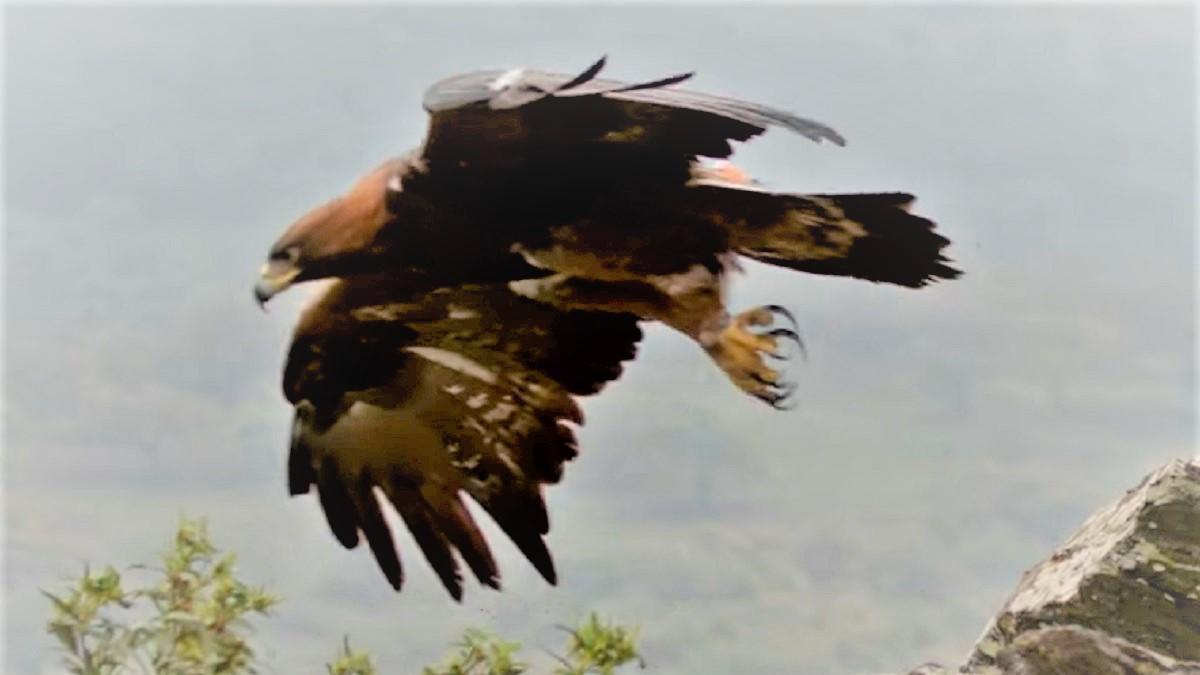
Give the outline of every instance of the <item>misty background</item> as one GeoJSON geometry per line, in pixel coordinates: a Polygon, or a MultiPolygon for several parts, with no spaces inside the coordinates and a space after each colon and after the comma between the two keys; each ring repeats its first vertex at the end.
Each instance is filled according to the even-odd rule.
{"type": "Polygon", "coordinates": [[[642,629],[648,672],[837,674],[892,670],[963,655],[1025,570],[1152,466],[1194,452],[1194,10],[1186,5],[1061,7],[395,7],[5,7],[6,423],[6,673],[59,673],[40,594],[91,564],[148,562],[164,548],[180,514],[207,517],[217,544],[239,552],[241,574],[285,598],[258,634],[270,673],[318,673],[347,634],[389,673],[410,673],[441,655],[466,625],[491,627],[536,649],[561,645],[557,623],[572,623],[591,609],[642,629]],[[795,311],[809,350],[794,411],[781,414],[739,392],[685,338],[655,326],[623,378],[587,402],[581,454],[549,496],[560,587],[548,587],[488,521],[504,577],[503,594],[471,585],[461,606],[450,601],[402,527],[395,528],[408,575],[404,593],[392,594],[365,549],[345,552],[329,534],[315,497],[287,498],[283,471],[289,414],[278,385],[286,341],[305,292],[294,290],[260,314],[249,291],[268,246],[293,218],[346,188],[359,173],[419,143],[427,121],[418,101],[428,83],[463,70],[520,65],[575,72],[606,52],[611,78],[642,80],[695,69],[690,87],[772,104],[832,125],[850,141],[842,149],[774,131],[739,150],[738,163],[761,181],[797,191],[912,191],[920,213],[937,221],[965,278],[916,291],[748,265],[732,296],[736,309],[775,301],[795,311]]]}

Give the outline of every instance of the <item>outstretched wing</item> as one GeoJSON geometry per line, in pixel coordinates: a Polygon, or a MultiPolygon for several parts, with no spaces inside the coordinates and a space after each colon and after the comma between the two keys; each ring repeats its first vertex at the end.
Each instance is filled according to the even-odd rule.
{"type": "Polygon", "coordinates": [[[545,166],[561,172],[586,170],[588,162],[622,159],[626,166],[639,167],[647,162],[672,165],[682,176],[694,156],[725,157],[731,153],[730,140],[744,141],[772,126],[787,128],[816,141],[827,140],[843,145],[843,138],[828,126],[783,111],[739,100],[670,88],[690,77],[691,73],[638,84],[595,78],[604,65],[603,58],[576,77],[523,69],[483,71],[452,77],[433,85],[425,94],[424,105],[432,119],[423,154],[434,172],[488,172],[545,166]],[[571,162],[555,161],[570,157],[571,162]]]}
{"type": "Polygon", "coordinates": [[[483,584],[499,588],[500,574],[490,548],[463,501],[464,492],[481,505],[549,583],[556,582],[555,568],[543,538],[550,528],[541,486],[561,479],[563,464],[578,453],[572,426],[583,422],[573,396],[591,394],[621,374],[622,362],[633,358],[641,332],[633,315],[562,311],[512,294],[504,284],[447,287],[418,294],[382,277],[338,281],[301,319],[286,364],[283,390],[296,409],[289,463],[289,489],[294,496],[315,488],[335,537],[349,549],[365,538],[388,581],[398,590],[403,580],[402,566],[380,505],[381,496],[395,508],[452,597],[462,598],[459,556],[483,584]]]}

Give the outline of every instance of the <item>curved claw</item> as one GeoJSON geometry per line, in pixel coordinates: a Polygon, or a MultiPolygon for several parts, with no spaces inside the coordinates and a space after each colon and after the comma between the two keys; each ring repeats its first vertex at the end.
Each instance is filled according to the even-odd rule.
{"type": "MultiPolygon", "coordinates": [[[[772,387],[782,386],[785,384],[779,381],[776,377],[768,377],[758,373],[751,373],[750,377],[757,382],[769,388],[772,387]]],[[[772,374],[775,375],[775,374],[772,370],[772,374]]]]}
{"type": "Polygon", "coordinates": [[[781,315],[790,323],[793,330],[798,330],[798,323],[792,312],[782,305],[771,304],[763,306],[765,307],[763,308],[772,313],[781,315]]]}
{"type": "Polygon", "coordinates": [[[795,409],[797,405],[796,399],[792,396],[793,392],[789,391],[774,402],[770,402],[770,404],[774,409],[782,411],[791,410],[795,409]]]}
{"type": "MultiPolygon", "coordinates": [[[[779,328],[769,331],[767,335],[774,338],[784,338],[794,342],[798,348],[802,359],[807,361],[808,357],[806,346],[799,334],[794,330],[783,328],[779,328]]],[[[771,354],[776,358],[786,358],[777,354],[771,354]]]]}
{"type": "Polygon", "coordinates": [[[793,398],[796,388],[795,384],[787,382],[775,383],[770,387],[755,393],[753,395],[778,410],[788,410],[794,408],[795,402],[793,398]]]}

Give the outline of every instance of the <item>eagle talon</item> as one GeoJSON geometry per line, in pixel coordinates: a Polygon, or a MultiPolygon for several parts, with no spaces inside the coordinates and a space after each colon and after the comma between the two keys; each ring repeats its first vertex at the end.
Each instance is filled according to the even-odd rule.
{"type": "Polygon", "coordinates": [[[788,323],[790,323],[793,330],[798,330],[798,323],[792,312],[783,306],[774,304],[764,306],[764,309],[774,314],[780,315],[784,317],[788,323]]]}
{"type": "Polygon", "coordinates": [[[752,394],[777,410],[785,410],[794,408],[794,400],[792,397],[795,391],[795,385],[786,383],[780,386],[752,394]]]}
{"type": "Polygon", "coordinates": [[[805,355],[804,345],[795,329],[795,319],[787,310],[777,305],[768,305],[748,310],[731,318],[708,349],[714,360],[737,386],[751,395],[778,409],[787,408],[797,385],[787,381],[784,370],[796,352],[782,347],[782,341],[795,342],[801,355],[805,355]],[[792,327],[778,326],[779,323],[791,324],[792,327]]]}
{"type": "Polygon", "coordinates": [[[796,407],[796,403],[790,392],[775,401],[770,403],[771,406],[777,410],[791,410],[796,407]]]}
{"type": "Polygon", "coordinates": [[[775,386],[779,384],[776,380],[772,371],[771,374],[767,375],[756,373],[751,374],[751,377],[756,381],[764,385],[771,386],[775,386]]]}
{"type": "MultiPolygon", "coordinates": [[[[783,328],[778,328],[767,333],[768,336],[775,338],[783,338],[792,342],[797,346],[801,359],[807,361],[808,356],[806,346],[799,334],[795,330],[783,328]]],[[[779,360],[789,360],[787,355],[776,352],[771,355],[779,360]]]]}

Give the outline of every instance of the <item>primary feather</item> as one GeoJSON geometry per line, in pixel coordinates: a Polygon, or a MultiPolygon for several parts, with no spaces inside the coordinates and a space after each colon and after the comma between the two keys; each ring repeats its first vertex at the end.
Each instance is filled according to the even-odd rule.
{"type": "Polygon", "coordinates": [[[454,598],[462,595],[456,552],[484,585],[499,587],[499,575],[492,553],[458,493],[464,490],[488,512],[548,581],[557,578],[543,539],[549,528],[541,486],[561,479],[562,465],[578,452],[571,426],[583,420],[571,395],[593,393],[620,374],[622,362],[632,358],[641,335],[634,316],[560,311],[514,295],[503,285],[469,285],[414,292],[387,279],[337,282],[302,318],[288,361],[285,394],[298,405],[289,475],[293,495],[316,487],[334,534],[345,547],[355,547],[361,531],[389,582],[398,589],[404,576],[388,528],[378,509],[376,490],[381,491],[401,515],[434,570],[454,598]]]}

